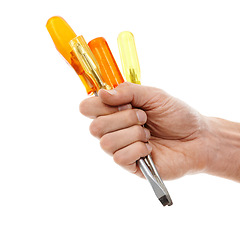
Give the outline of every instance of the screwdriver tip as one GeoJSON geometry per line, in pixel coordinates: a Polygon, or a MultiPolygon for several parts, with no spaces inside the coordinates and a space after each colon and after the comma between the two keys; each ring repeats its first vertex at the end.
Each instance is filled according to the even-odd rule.
{"type": "Polygon", "coordinates": [[[173,205],[172,204],[172,202],[168,200],[167,196],[165,195],[160,198],[159,199],[159,200],[162,204],[164,206],[168,205],[169,206],[173,205]]]}

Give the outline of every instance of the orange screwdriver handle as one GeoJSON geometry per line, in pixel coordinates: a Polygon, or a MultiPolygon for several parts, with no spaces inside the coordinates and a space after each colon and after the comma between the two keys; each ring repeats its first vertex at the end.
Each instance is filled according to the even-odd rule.
{"type": "Polygon", "coordinates": [[[83,69],[72,49],[69,43],[72,39],[76,38],[77,36],[70,26],[69,25],[62,17],[55,16],[50,18],[47,22],[46,27],[54,43],[57,50],[74,69],[78,75],[82,82],[85,87],[88,94],[91,94],[97,91],[97,87],[96,86],[86,74],[83,69]]]}
{"type": "Polygon", "coordinates": [[[114,88],[119,85],[119,84],[124,82],[124,80],[116,62],[106,40],[102,37],[101,37],[94,39],[88,43],[88,44],[96,59],[99,64],[101,74],[104,82],[112,88],[114,88]]]}

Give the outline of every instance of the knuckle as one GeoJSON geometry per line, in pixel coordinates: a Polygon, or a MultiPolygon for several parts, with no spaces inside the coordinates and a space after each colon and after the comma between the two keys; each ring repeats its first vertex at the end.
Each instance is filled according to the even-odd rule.
{"type": "Polygon", "coordinates": [[[88,109],[86,100],[83,100],[79,105],[79,112],[84,115],[88,114],[87,113],[87,109],[88,109]]]}
{"type": "Polygon", "coordinates": [[[102,126],[101,121],[98,117],[97,119],[93,120],[91,124],[90,125],[89,129],[91,134],[96,137],[101,137],[102,131],[102,126]]]}
{"type": "Polygon", "coordinates": [[[123,158],[120,152],[118,151],[114,153],[113,158],[114,162],[119,165],[123,165],[123,158]]]}
{"type": "Polygon", "coordinates": [[[132,83],[128,82],[124,82],[120,84],[119,87],[131,87],[132,83]]]}
{"type": "Polygon", "coordinates": [[[109,153],[111,153],[113,147],[112,146],[113,140],[112,142],[108,135],[105,135],[101,137],[100,141],[100,145],[103,150],[109,153]]]}

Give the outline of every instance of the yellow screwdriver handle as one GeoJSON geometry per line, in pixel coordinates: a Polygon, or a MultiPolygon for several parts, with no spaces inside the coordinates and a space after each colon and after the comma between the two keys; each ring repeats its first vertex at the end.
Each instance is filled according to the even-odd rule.
{"type": "Polygon", "coordinates": [[[131,32],[125,31],[121,32],[118,36],[118,46],[120,54],[122,65],[124,76],[125,76],[127,81],[130,82],[137,84],[141,84],[140,79],[141,75],[139,62],[136,48],[133,34],[131,32]]]}

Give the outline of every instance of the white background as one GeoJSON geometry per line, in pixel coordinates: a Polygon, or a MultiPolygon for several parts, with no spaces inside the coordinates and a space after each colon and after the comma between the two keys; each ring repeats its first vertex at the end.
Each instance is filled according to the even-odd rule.
{"type": "Polygon", "coordinates": [[[119,66],[120,62],[117,46],[117,36],[120,31],[128,30],[134,33],[142,72],[142,84],[158,87],[183,100],[204,114],[228,119],[234,121],[240,121],[239,101],[240,63],[240,4],[239,0],[164,1],[99,0],[85,1],[66,0],[16,1],[1,1],[0,6],[0,157],[0,239],[32,239],[72,239],[105,239],[232,239],[239,239],[240,190],[238,183],[202,174],[184,177],[180,179],[165,182],[174,202],[174,206],[162,208],[147,182],[132,175],[117,166],[108,155],[101,151],[98,141],[91,136],[88,130],[90,121],[78,113],[78,105],[86,96],[85,90],[76,74],[63,60],[57,52],[45,27],[48,18],[57,15],[64,17],[79,36],[83,35],[87,41],[102,36],[106,38],[119,66]]]}

